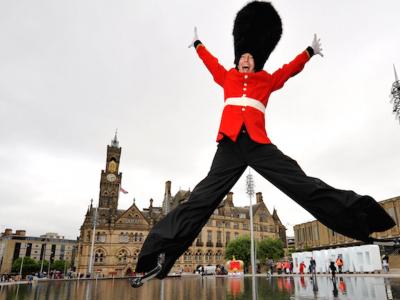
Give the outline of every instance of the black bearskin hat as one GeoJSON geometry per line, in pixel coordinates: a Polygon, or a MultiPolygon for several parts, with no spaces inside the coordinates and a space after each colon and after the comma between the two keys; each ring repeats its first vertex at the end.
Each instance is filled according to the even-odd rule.
{"type": "Polygon", "coordinates": [[[282,32],[282,23],[279,15],[270,2],[254,1],[244,6],[237,14],[234,24],[233,32],[234,40],[235,59],[234,63],[237,67],[241,55],[245,53],[249,53],[253,56],[255,63],[255,71],[259,71],[262,70],[266,61],[280,40],[282,32]]]}

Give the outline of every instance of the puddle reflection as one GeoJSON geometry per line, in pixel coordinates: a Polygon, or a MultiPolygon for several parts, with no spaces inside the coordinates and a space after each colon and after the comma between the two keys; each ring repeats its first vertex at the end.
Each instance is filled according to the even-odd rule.
{"type": "Polygon", "coordinates": [[[218,300],[223,299],[230,300],[253,299],[251,300],[266,299],[282,300],[287,299],[293,300],[302,299],[340,299],[385,300],[400,299],[400,279],[389,279],[382,277],[337,277],[335,281],[328,277],[294,277],[255,277],[253,282],[252,277],[232,278],[222,277],[218,278],[212,277],[193,277],[169,278],[163,281],[153,280],[138,289],[132,289],[126,280],[71,281],[63,281],[43,282],[31,285],[0,286],[0,300],[7,299],[30,300],[55,299],[66,300],[73,299],[97,300],[110,299],[143,299],[182,300],[191,299],[218,300]]]}

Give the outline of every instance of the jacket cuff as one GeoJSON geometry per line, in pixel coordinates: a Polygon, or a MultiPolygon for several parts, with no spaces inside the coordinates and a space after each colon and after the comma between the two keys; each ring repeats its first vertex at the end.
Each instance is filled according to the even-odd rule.
{"type": "Polygon", "coordinates": [[[306,48],[307,53],[308,53],[310,58],[314,55],[314,51],[312,47],[310,46],[306,48]]]}
{"type": "Polygon", "coordinates": [[[197,49],[197,46],[203,43],[199,40],[196,40],[193,45],[194,45],[194,48],[197,49]]]}

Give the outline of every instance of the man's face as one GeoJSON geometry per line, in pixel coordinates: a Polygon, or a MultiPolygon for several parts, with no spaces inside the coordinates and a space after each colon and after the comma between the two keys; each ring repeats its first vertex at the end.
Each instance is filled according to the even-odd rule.
{"type": "Polygon", "coordinates": [[[244,53],[246,54],[242,54],[239,60],[238,67],[239,72],[244,73],[250,73],[254,72],[254,61],[253,56],[249,53],[244,53]]]}

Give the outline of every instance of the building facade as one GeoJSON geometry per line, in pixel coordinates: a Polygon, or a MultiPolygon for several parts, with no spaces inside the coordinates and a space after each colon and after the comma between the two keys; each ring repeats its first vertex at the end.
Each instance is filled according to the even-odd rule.
{"type": "MultiPolygon", "coordinates": [[[[151,228],[172,209],[189,198],[190,191],[179,190],[173,197],[171,190],[171,181],[166,181],[165,186],[165,191],[161,207],[154,206],[154,200],[150,199],[149,207],[141,210],[136,206],[135,202],[126,210],[118,210],[118,200],[122,175],[119,171],[121,151],[116,135],[107,149],[105,169],[101,171],[99,200],[98,207],[94,207],[92,203],[88,209],[81,227],[76,264],[78,273],[82,274],[93,273],[106,276],[123,276],[130,275],[135,269],[138,256],[142,245],[151,228]]],[[[233,201],[233,193],[229,193],[214,212],[210,219],[192,245],[176,262],[173,271],[182,270],[190,273],[199,265],[213,265],[225,263],[225,248],[228,242],[240,236],[250,234],[250,224],[249,207],[235,207],[233,201]]],[[[261,193],[256,193],[256,203],[253,207],[255,238],[260,240],[268,237],[279,238],[286,244],[286,229],[282,224],[275,209],[271,215],[265,204],[261,193]]]]}
{"type": "Polygon", "coordinates": [[[64,260],[68,262],[72,265],[75,260],[75,256],[77,244],[77,240],[69,240],[55,233],[48,233],[39,237],[26,236],[26,230],[17,230],[14,234],[11,229],[5,229],[4,233],[1,234],[0,241],[0,274],[7,274],[11,273],[12,265],[15,260],[21,257],[29,257],[37,261],[47,260],[52,263],[56,260],[64,260]]]}
{"type": "MultiPolygon", "coordinates": [[[[362,242],[344,236],[328,228],[316,220],[300,224],[294,226],[295,242],[295,250],[314,250],[332,247],[360,245],[362,242]]],[[[400,209],[400,197],[395,197],[379,202],[382,206],[394,220],[396,224],[393,228],[383,232],[374,233],[372,236],[376,238],[400,238],[400,229],[399,225],[400,209]]]]}

